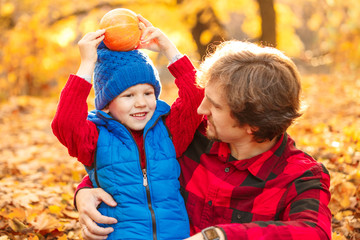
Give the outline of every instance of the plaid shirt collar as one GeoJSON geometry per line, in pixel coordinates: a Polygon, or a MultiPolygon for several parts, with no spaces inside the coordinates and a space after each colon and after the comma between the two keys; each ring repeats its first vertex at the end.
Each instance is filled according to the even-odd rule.
{"type": "Polygon", "coordinates": [[[275,166],[277,161],[282,154],[285,148],[288,139],[287,132],[281,136],[275,145],[269,150],[261,154],[251,158],[239,161],[232,156],[231,157],[231,152],[228,144],[223,142],[213,142],[213,144],[210,144],[208,150],[207,148],[207,153],[211,155],[218,155],[218,159],[223,162],[228,162],[230,163],[239,170],[247,170],[254,176],[264,181],[267,179],[275,166]],[[266,167],[262,166],[266,165],[266,167]]]}

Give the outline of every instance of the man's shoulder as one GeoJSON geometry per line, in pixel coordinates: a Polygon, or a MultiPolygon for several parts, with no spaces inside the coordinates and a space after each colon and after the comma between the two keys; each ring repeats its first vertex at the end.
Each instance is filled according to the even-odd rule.
{"type": "Polygon", "coordinates": [[[286,134],[285,142],[284,142],[281,154],[278,155],[279,157],[277,169],[281,169],[282,174],[296,175],[301,174],[308,170],[316,172],[327,172],[326,168],[320,163],[310,155],[296,146],[295,142],[290,136],[286,134]]]}
{"type": "Polygon", "coordinates": [[[301,174],[307,171],[313,172],[313,174],[328,173],[328,172],[324,165],[305,152],[295,147],[294,143],[293,143],[290,138],[290,145],[291,145],[287,150],[285,154],[283,159],[286,163],[286,167],[285,167],[283,172],[286,174],[301,174]]]}

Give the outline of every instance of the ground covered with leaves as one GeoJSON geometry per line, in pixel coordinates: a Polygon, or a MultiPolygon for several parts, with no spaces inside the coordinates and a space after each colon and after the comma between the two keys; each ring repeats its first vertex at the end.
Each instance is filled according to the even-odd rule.
{"type": "MultiPolygon", "coordinates": [[[[73,207],[73,197],[74,189],[85,173],[82,166],[73,158],[69,157],[66,150],[51,133],[50,122],[56,110],[57,98],[47,98],[17,97],[0,104],[0,240],[11,239],[81,239],[80,225],[77,221],[78,214],[73,207]]],[[[298,147],[312,155],[319,161],[323,162],[330,172],[332,200],[329,205],[333,214],[333,239],[338,240],[349,239],[353,240],[360,239],[360,123],[360,79],[355,77],[339,75],[305,76],[303,80],[304,98],[305,102],[308,106],[305,113],[294,126],[289,129],[289,133],[297,142],[298,147]]],[[[175,90],[164,87],[163,95],[171,91],[171,96],[163,96],[169,103],[173,100],[175,90]]]]}

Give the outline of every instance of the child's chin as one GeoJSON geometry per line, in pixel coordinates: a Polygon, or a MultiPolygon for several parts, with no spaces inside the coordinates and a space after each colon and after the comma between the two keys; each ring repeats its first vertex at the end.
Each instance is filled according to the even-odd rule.
{"type": "Polygon", "coordinates": [[[130,127],[130,129],[136,131],[140,131],[144,129],[145,127],[145,125],[136,125],[138,126],[134,126],[130,127]]]}

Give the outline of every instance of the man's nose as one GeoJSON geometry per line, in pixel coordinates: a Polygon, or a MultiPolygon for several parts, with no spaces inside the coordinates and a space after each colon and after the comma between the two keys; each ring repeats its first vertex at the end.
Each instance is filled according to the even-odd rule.
{"type": "Polygon", "coordinates": [[[204,98],[197,109],[197,113],[200,115],[207,115],[208,113],[206,106],[205,98],[204,98]]]}

